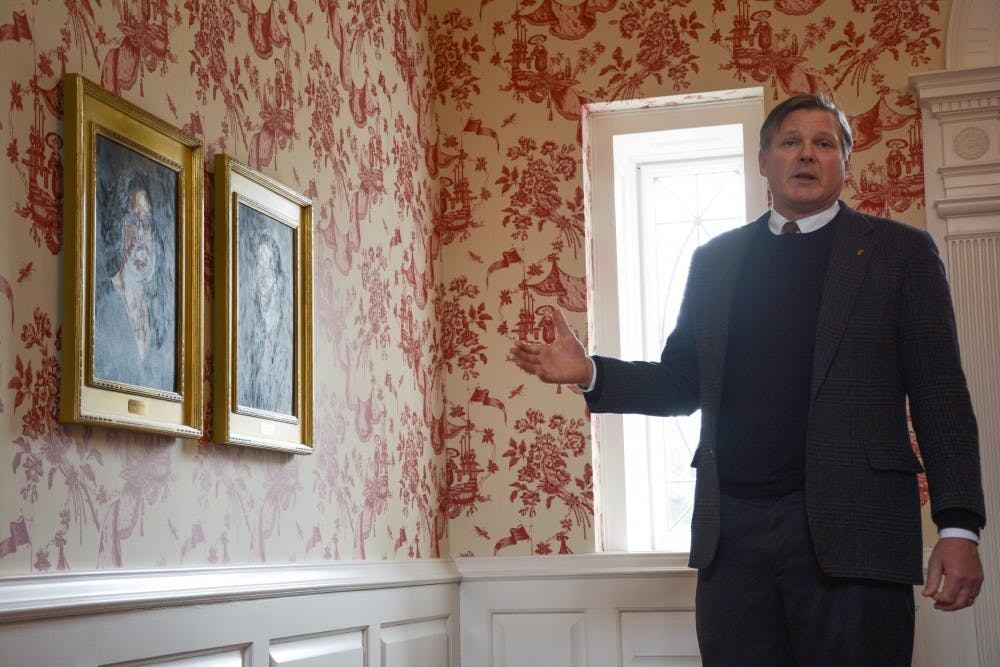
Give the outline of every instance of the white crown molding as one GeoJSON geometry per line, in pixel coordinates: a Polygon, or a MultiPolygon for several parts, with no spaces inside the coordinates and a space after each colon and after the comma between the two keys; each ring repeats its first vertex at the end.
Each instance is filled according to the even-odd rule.
{"type": "Polygon", "coordinates": [[[957,98],[977,98],[984,97],[991,100],[996,100],[995,83],[1000,77],[1000,64],[980,67],[957,70],[943,70],[913,73],[909,77],[909,82],[918,91],[921,105],[929,108],[933,104],[946,97],[951,101],[957,98]]]}
{"type": "Polygon", "coordinates": [[[946,247],[950,238],[960,236],[992,236],[998,233],[997,190],[1000,182],[1000,64],[959,70],[910,74],[909,82],[919,95],[922,112],[922,134],[924,154],[924,176],[927,228],[940,248],[946,247]]]}
{"type": "Polygon", "coordinates": [[[461,575],[451,559],[420,559],[408,561],[343,561],[327,564],[299,564],[156,570],[106,570],[81,573],[64,573],[23,576],[0,577],[0,623],[5,623],[51,617],[191,604],[200,604],[297,595],[458,583],[461,575]]]}

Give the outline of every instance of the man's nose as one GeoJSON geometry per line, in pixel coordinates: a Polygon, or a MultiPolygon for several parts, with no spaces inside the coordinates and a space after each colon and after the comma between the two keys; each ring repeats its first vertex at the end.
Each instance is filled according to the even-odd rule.
{"type": "Polygon", "coordinates": [[[814,147],[807,142],[802,142],[799,157],[800,161],[813,161],[815,158],[815,154],[814,147]]]}

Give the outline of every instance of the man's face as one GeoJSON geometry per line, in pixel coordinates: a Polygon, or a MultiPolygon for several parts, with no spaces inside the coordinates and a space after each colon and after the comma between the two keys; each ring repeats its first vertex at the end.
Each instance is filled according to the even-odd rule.
{"type": "Polygon", "coordinates": [[[789,219],[797,219],[820,211],[832,205],[838,198],[843,188],[846,176],[846,160],[839,126],[831,113],[820,109],[805,109],[789,113],[778,128],[768,149],[761,149],[758,156],[760,172],[768,181],[774,209],[789,219]]]}
{"type": "Polygon", "coordinates": [[[148,195],[143,189],[131,194],[130,201],[130,210],[126,217],[124,228],[125,267],[127,272],[140,282],[146,282],[153,276],[156,266],[156,259],[153,247],[152,218],[152,209],[148,195]]]}

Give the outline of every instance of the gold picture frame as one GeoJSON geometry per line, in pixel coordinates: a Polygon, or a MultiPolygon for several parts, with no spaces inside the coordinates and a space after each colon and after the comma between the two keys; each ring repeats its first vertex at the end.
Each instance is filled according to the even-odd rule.
{"type": "Polygon", "coordinates": [[[71,72],[63,78],[65,152],[64,165],[64,228],[62,292],[63,333],[59,415],[66,422],[125,428],[195,439],[203,434],[203,180],[203,151],[199,141],[79,75],[71,72]]]}
{"type": "Polygon", "coordinates": [[[218,443],[244,445],[302,454],[312,453],[312,201],[225,154],[215,157],[215,258],[213,440],[218,443]]]}

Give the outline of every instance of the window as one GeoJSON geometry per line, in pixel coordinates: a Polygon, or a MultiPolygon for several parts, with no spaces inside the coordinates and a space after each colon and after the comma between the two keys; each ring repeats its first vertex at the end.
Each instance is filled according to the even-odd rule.
{"type": "MultiPolygon", "coordinates": [[[[593,352],[629,359],[657,359],[676,320],[693,250],[718,233],[743,225],[766,208],[766,186],[757,169],[757,134],[763,119],[762,89],[745,89],[705,95],[647,100],[641,110],[626,103],[601,105],[599,110],[588,109],[584,138],[591,198],[588,226],[594,296],[589,341],[593,352]]],[[[628,415],[600,415],[595,419],[594,443],[598,512],[605,550],[685,552],[688,548],[694,476],[689,464],[699,438],[700,414],[668,419],[628,415]]]]}

